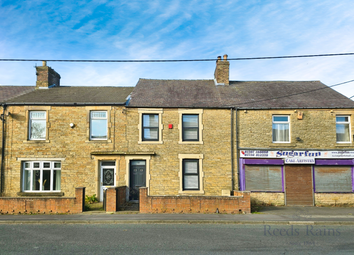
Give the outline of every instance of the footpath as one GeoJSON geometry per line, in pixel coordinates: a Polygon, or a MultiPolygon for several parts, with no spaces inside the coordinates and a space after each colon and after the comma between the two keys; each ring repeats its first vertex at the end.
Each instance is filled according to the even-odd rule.
{"type": "Polygon", "coordinates": [[[0,215],[0,224],[161,224],[165,223],[172,224],[289,224],[293,225],[297,224],[308,225],[354,225],[354,207],[286,207],[282,206],[276,207],[265,207],[257,208],[257,213],[256,211],[250,214],[180,214],[141,214],[135,211],[124,211],[113,213],[107,213],[103,211],[90,211],[77,214],[38,214],[30,215],[26,214],[22,215],[0,215]]]}

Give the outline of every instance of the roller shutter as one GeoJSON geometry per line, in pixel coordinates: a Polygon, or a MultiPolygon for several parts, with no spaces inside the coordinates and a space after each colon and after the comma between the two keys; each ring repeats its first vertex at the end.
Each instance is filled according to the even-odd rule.
{"type": "Polygon", "coordinates": [[[286,205],[290,205],[313,206],[313,194],[312,175],[311,166],[307,165],[286,165],[285,170],[285,176],[286,198],[286,205]]]}
{"type": "Polygon", "coordinates": [[[282,192],[282,179],[281,166],[246,165],[245,168],[246,190],[249,191],[275,191],[282,192]]]}

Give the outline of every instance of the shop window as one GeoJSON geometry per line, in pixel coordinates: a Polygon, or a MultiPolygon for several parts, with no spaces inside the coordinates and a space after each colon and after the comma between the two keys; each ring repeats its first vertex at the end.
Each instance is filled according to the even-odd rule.
{"type": "Polygon", "coordinates": [[[352,175],[352,166],[315,166],[314,176],[315,180],[315,192],[353,192],[352,175]]]}
{"type": "Polygon", "coordinates": [[[269,166],[249,165],[245,165],[245,186],[246,184],[245,190],[250,191],[273,191],[282,192],[282,166],[269,166]]]}

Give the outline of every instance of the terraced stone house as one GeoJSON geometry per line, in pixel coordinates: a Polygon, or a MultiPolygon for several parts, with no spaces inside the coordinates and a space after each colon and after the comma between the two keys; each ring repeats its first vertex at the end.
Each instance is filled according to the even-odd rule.
{"type": "Polygon", "coordinates": [[[96,194],[102,202],[104,190],[108,188],[106,203],[112,212],[119,209],[120,200],[140,202],[140,212],[225,212],[229,213],[250,212],[250,199],[253,204],[304,205],[354,204],[354,163],[353,124],[352,120],[354,102],[318,81],[229,81],[229,62],[226,55],[217,59],[214,80],[172,80],[140,79],[135,87],[70,87],[60,86],[60,75],[45,64],[37,69],[37,85],[24,94],[2,99],[3,123],[5,131],[2,168],[2,197],[20,199],[26,208],[35,208],[31,199],[42,198],[42,203],[55,200],[56,208],[46,209],[53,213],[60,205],[66,210],[73,205],[80,212],[79,196],[96,194]],[[122,194],[118,195],[114,187],[121,187],[122,194]],[[83,193],[78,193],[77,187],[85,187],[83,193]],[[78,200],[64,200],[71,197],[78,200]]]}

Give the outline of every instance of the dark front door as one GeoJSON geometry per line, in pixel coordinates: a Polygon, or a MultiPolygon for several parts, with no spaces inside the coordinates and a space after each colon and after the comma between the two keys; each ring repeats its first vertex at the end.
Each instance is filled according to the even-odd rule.
{"type": "Polygon", "coordinates": [[[139,200],[139,188],[141,187],[145,187],[146,185],[146,164],[145,160],[134,160],[130,161],[130,183],[129,196],[129,200],[139,200]]]}
{"type": "Polygon", "coordinates": [[[311,165],[285,165],[285,176],[286,198],[286,205],[291,206],[291,205],[308,206],[313,206],[313,187],[311,165]]]}

